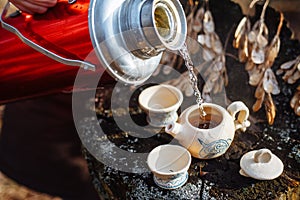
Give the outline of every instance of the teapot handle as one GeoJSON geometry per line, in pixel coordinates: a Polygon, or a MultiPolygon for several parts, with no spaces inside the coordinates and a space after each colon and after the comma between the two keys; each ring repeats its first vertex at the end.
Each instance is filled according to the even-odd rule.
{"type": "Polygon", "coordinates": [[[249,111],[248,107],[242,102],[240,101],[236,101],[232,103],[227,107],[227,110],[232,117],[233,117],[235,126],[235,130],[242,129],[240,130],[245,131],[247,127],[251,126],[250,125],[250,123],[248,120],[249,115],[249,111]]]}

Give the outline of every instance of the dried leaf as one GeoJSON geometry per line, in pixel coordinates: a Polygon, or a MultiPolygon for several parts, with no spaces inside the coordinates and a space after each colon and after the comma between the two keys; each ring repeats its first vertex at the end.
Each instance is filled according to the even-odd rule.
{"type": "Polygon", "coordinates": [[[233,43],[233,47],[237,49],[240,47],[240,43],[243,39],[242,40],[243,36],[244,35],[238,35],[235,39],[234,37],[233,43]]]}
{"type": "Polygon", "coordinates": [[[222,87],[223,88],[228,85],[228,78],[227,73],[223,73],[222,79],[220,79],[220,84],[221,88],[220,89],[220,93],[222,91],[222,87]]]}
{"type": "Polygon", "coordinates": [[[264,97],[265,92],[262,86],[261,85],[257,86],[257,87],[255,91],[255,98],[260,99],[264,97]]]}
{"type": "Polygon", "coordinates": [[[259,99],[258,98],[252,107],[252,109],[255,113],[256,111],[257,113],[258,109],[259,111],[262,106],[262,104],[264,100],[265,93],[263,93],[263,97],[259,99]]]}
{"type": "Polygon", "coordinates": [[[250,31],[248,34],[248,39],[250,43],[252,43],[256,42],[257,33],[254,31],[250,31]]]}
{"type": "Polygon", "coordinates": [[[223,67],[223,63],[220,61],[216,61],[212,64],[214,65],[212,66],[214,71],[217,72],[221,71],[223,67]]]}
{"type": "Polygon", "coordinates": [[[265,109],[268,123],[271,125],[275,122],[274,121],[276,114],[276,108],[273,102],[273,100],[270,94],[268,94],[266,100],[265,98],[264,106],[265,104],[265,109]]]}
{"type": "MultiPolygon", "coordinates": [[[[291,30],[293,34],[292,33],[292,38],[296,38],[296,39],[300,40],[300,28],[299,24],[300,14],[299,9],[300,5],[300,1],[298,0],[278,0],[274,1],[270,1],[269,6],[275,9],[276,11],[284,13],[284,17],[287,22],[288,26],[291,30]]],[[[232,0],[232,1],[237,3],[241,6],[243,14],[245,15],[250,14],[248,13],[252,11],[255,9],[249,9],[249,4],[253,1],[251,0],[232,0]]],[[[249,13],[252,14],[254,13],[249,13]]]]}
{"type": "Polygon", "coordinates": [[[209,93],[202,93],[202,96],[206,103],[207,102],[212,102],[212,99],[209,93]]]}
{"type": "Polygon", "coordinates": [[[240,51],[239,49],[238,55],[239,61],[242,63],[246,62],[248,60],[248,56],[246,55],[244,50],[242,48],[240,51]]]}
{"type": "Polygon", "coordinates": [[[202,22],[204,15],[204,8],[202,7],[199,9],[198,10],[195,17],[193,18],[194,20],[192,27],[193,31],[196,31],[194,32],[199,33],[202,29],[203,25],[202,22]]]}
{"type": "Polygon", "coordinates": [[[242,18],[242,19],[237,27],[237,28],[234,35],[233,45],[235,48],[239,48],[239,47],[243,48],[243,43],[245,43],[245,39],[247,43],[248,41],[247,36],[251,26],[250,21],[246,16],[242,18]]]}
{"type": "Polygon", "coordinates": [[[204,32],[207,33],[213,33],[215,29],[214,21],[213,20],[212,13],[208,10],[206,11],[205,11],[204,15],[203,24],[204,32]]]}
{"type": "Polygon", "coordinates": [[[287,82],[290,84],[294,84],[300,77],[300,71],[297,70],[293,75],[288,78],[287,82]]]}
{"type": "Polygon", "coordinates": [[[195,7],[192,7],[191,12],[186,16],[187,26],[187,32],[189,33],[193,32],[193,28],[192,24],[193,25],[195,20],[194,17],[195,7]]]}
{"type": "Polygon", "coordinates": [[[291,66],[293,66],[296,62],[298,60],[294,59],[296,60],[293,60],[286,62],[282,64],[281,64],[280,68],[286,70],[291,68],[291,66]]]}
{"type": "Polygon", "coordinates": [[[201,45],[205,45],[205,35],[203,34],[199,34],[197,40],[201,45]]]}
{"type": "Polygon", "coordinates": [[[212,41],[212,48],[216,54],[222,54],[223,52],[223,46],[217,34],[213,34],[212,41]]]}
{"type": "Polygon", "coordinates": [[[256,66],[252,61],[248,61],[245,66],[245,70],[248,71],[254,70],[252,69],[256,66]]]}
{"type": "Polygon", "coordinates": [[[222,90],[223,83],[222,78],[221,78],[217,80],[214,85],[213,89],[213,93],[215,94],[221,92],[222,90]]]}
{"type": "Polygon", "coordinates": [[[265,72],[264,74],[263,81],[263,87],[266,93],[271,93],[275,95],[279,94],[280,92],[278,85],[278,83],[275,76],[273,72],[269,67],[265,72]]]}
{"type": "Polygon", "coordinates": [[[299,103],[296,107],[295,105],[294,111],[296,115],[300,116],[300,106],[299,103]]]}
{"type": "Polygon", "coordinates": [[[267,38],[268,38],[268,29],[264,21],[263,20],[259,20],[255,22],[252,28],[252,31],[254,31],[256,36],[260,35],[260,34],[267,38]]]}
{"type": "Polygon", "coordinates": [[[204,34],[199,34],[198,37],[198,39],[197,39],[200,44],[209,48],[211,48],[211,40],[210,35],[204,34]]]}
{"type": "Polygon", "coordinates": [[[260,36],[257,39],[257,41],[261,42],[261,45],[265,45],[262,47],[264,47],[268,44],[268,40],[269,34],[268,28],[264,21],[259,20],[261,21],[259,21],[260,27],[259,26],[260,30],[262,30],[258,36],[260,36]]]}
{"type": "Polygon", "coordinates": [[[211,73],[208,78],[207,80],[209,80],[209,81],[214,83],[217,79],[218,81],[219,75],[219,73],[211,73]]]}
{"type": "Polygon", "coordinates": [[[284,81],[287,81],[288,80],[291,75],[292,77],[292,75],[294,72],[294,70],[290,70],[286,71],[283,77],[282,77],[284,81]]]}
{"type": "Polygon", "coordinates": [[[211,49],[212,47],[212,39],[211,34],[207,34],[205,35],[204,36],[204,42],[205,46],[206,46],[211,49]]]}
{"type": "Polygon", "coordinates": [[[213,82],[209,80],[205,82],[205,84],[203,88],[203,92],[206,93],[210,93],[214,85],[214,82],[213,82]]]}
{"type": "Polygon", "coordinates": [[[206,48],[203,48],[203,58],[205,61],[209,61],[214,59],[215,57],[215,53],[210,50],[206,48]]]}
{"type": "Polygon", "coordinates": [[[278,55],[280,48],[280,38],[276,35],[273,39],[268,49],[267,50],[267,57],[266,66],[271,67],[273,64],[275,60],[278,55]]]}
{"type": "Polygon", "coordinates": [[[245,15],[239,23],[235,32],[234,37],[236,38],[241,35],[244,34],[247,26],[247,23],[248,19],[245,15]]]}
{"type": "Polygon", "coordinates": [[[258,47],[257,48],[253,48],[252,52],[251,53],[251,60],[256,64],[262,64],[265,60],[265,51],[262,49],[258,47]]]}
{"type": "Polygon", "coordinates": [[[225,68],[225,72],[223,74],[223,81],[225,86],[227,86],[229,81],[228,78],[226,71],[226,66],[225,68]]]}
{"type": "Polygon", "coordinates": [[[251,43],[255,44],[255,46],[259,49],[264,49],[268,43],[268,29],[266,25],[263,20],[258,20],[254,25],[252,28],[252,32],[251,30],[248,35],[249,41],[251,43]]]}
{"type": "Polygon", "coordinates": [[[265,71],[255,68],[251,69],[253,70],[248,71],[249,77],[249,84],[253,86],[257,86],[258,85],[260,81],[263,76],[263,72],[265,71]]]}
{"type": "Polygon", "coordinates": [[[285,70],[279,69],[276,71],[276,75],[281,75],[284,71],[285,70]]]}
{"type": "Polygon", "coordinates": [[[295,108],[296,104],[296,102],[297,102],[299,98],[298,99],[297,93],[295,93],[290,102],[290,104],[291,108],[295,108]]]}
{"type": "Polygon", "coordinates": [[[241,62],[245,62],[247,61],[249,56],[248,43],[248,39],[246,35],[244,36],[244,40],[242,44],[240,49],[239,50],[239,61],[241,62]]]}
{"type": "Polygon", "coordinates": [[[192,24],[192,29],[193,31],[198,33],[199,32],[202,30],[202,24],[197,21],[194,21],[193,26],[192,24]]]}
{"type": "Polygon", "coordinates": [[[275,60],[275,59],[277,56],[279,52],[280,48],[280,37],[276,35],[273,39],[270,46],[269,51],[269,55],[267,55],[273,59],[271,60],[275,60]]]}
{"type": "Polygon", "coordinates": [[[213,67],[212,67],[214,62],[212,61],[211,60],[205,69],[205,72],[203,73],[202,74],[203,77],[208,77],[210,73],[215,73],[213,71],[213,67]]]}
{"type": "Polygon", "coordinates": [[[256,65],[258,70],[263,70],[264,72],[266,68],[267,70],[267,68],[263,62],[262,64],[260,64],[256,65]]]}
{"type": "Polygon", "coordinates": [[[268,43],[268,39],[266,38],[262,35],[258,35],[257,37],[257,41],[258,47],[262,49],[262,48],[266,47],[268,43]]]}
{"type": "Polygon", "coordinates": [[[202,21],[203,20],[205,11],[203,7],[202,7],[200,8],[199,8],[195,16],[196,19],[200,21],[202,21]]]}
{"type": "Polygon", "coordinates": [[[290,106],[293,108],[296,115],[300,116],[300,85],[299,85],[296,92],[295,93],[290,102],[290,106]]]}
{"type": "Polygon", "coordinates": [[[267,25],[266,25],[263,21],[261,25],[263,29],[262,35],[264,35],[264,36],[268,41],[268,37],[269,33],[267,25]]]}
{"type": "MultiPolygon", "coordinates": [[[[189,49],[190,55],[194,55],[198,53],[202,50],[201,47],[202,49],[202,45],[201,45],[197,42],[193,42],[189,43],[189,49]]],[[[194,37],[192,35],[191,38],[198,38],[197,37],[196,32],[194,37]]]]}

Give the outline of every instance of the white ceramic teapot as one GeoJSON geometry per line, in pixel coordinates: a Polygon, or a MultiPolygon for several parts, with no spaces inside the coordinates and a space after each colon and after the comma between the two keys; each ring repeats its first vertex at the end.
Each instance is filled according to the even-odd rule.
{"type": "Polygon", "coordinates": [[[231,144],[237,129],[244,131],[250,126],[250,122],[247,120],[249,115],[249,110],[245,104],[241,101],[237,101],[232,103],[228,106],[227,110],[217,104],[209,103],[203,103],[203,108],[206,113],[206,117],[200,117],[200,114],[198,105],[193,105],[182,112],[177,122],[171,122],[165,127],[165,131],[175,137],[179,142],[181,144],[188,149],[193,157],[204,159],[208,159],[215,158],[224,154],[231,144]]]}

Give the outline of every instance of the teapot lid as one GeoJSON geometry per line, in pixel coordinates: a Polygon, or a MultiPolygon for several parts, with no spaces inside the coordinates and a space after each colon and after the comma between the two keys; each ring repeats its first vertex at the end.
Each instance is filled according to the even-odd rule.
{"type": "Polygon", "coordinates": [[[263,149],[255,150],[248,152],[242,156],[241,160],[240,161],[241,171],[240,169],[240,174],[244,176],[248,176],[259,180],[271,180],[276,178],[282,174],[284,166],[281,160],[274,154],[268,149],[263,149]]]}

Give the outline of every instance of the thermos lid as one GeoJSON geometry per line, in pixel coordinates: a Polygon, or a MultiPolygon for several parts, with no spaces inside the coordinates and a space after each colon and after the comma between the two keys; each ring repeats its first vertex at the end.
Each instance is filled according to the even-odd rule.
{"type": "Polygon", "coordinates": [[[89,9],[88,20],[91,40],[97,55],[102,64],[113,77],[127,84],[132,84],[137,85],[146,81],[156,69],[161,59],[162,53],[165,49],[175,50],[180,48],[184,44],[186,37],[186,21],[184,12],[178,0],[144,0],[140,1],[116,0],[91,0],[89,9]]]}

